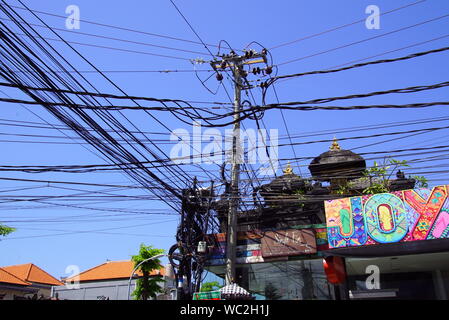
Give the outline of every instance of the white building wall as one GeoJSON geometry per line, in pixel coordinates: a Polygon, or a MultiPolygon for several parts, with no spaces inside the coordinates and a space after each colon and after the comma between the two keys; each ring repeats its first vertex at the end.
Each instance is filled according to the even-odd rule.
{"type": "MultiPolygon", "coordinates": [[[[110,280],[108,281],[102,281],[79,283],[79,287],[75,288],[69,288],[65,286],[57,286],[53,287],[53,292],[52,296],[56,298],[56,293],[60,300],[128,300],[128,280],[110,280]]],[[[174,288],[174,281],[166,278],[167,282],[161,282],[160,285],[164,288],[174,288]]],[[[136,280],[132,279],[130,287],[130,299],[132,299],[131,295],[135,288],[136,280]]]]}

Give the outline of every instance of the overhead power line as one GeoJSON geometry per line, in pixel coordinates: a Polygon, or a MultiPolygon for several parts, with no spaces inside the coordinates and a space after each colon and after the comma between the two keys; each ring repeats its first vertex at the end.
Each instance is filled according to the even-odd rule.
{"type": "Polygon", "coordinates": [[[20,84],[20,85],[12,83],[0,82],[0,86],[17,88],[38,91],[64,93],[86,96],[90,96],[97,97],[115,99],[138,100],[165,103],[173,102],[178,103],[187,103],[204,104],[227,105],[232,104],[227,102],[199,101],[190,101],[179,99],[156,98],[139,96],[125,95],[120,95],[105,93],[99,93],[82,91],[78,91],[63,89],[48,88],[40,87],[36,87],[28,86],[20,84]]]}
{"type": "MultiPolygon", "coordinates": [[[[165,70],[100,70],[101,73],[158,73],[162,74],[167,73],[165,74],[174,73],[183,73],[206,72],[215,72],[212,70],[195,70],[187,69],[173,70],[167,69],[165,70]]],[[[49,73],[95,73],[99,73],[98,71],[94,70],[80,70],[74,71],[68,70],[64,71],[56,70],[45,71],[45,70],[42,72],[49,73]]],[[[17,73],[29,73],[33,71],[27,71],[13,70],[10,72],[17,73]]]]}
{"type": "Polygon", "coordinates": [[[347,65],[353,64],[358,62],[363,61],[381,56],[395,52],[407,49],[425,44],[439,40],[449,37],[449,34],[444,34],[444,35],[433,38],[423,41],[413,43],[409,45],[394,49],[390,50],[384,51],[380,53],[363,58],[354,60],[341,64],[333,66],[327,69],[332,69],[341,67],[347,65]]]}
{"type": "Polygon", "coordinates": [[[297,58],[281,63],[277,64],[277,66],[280,66],[294,62],[300,61],[309,58],[317,56],[331,52],[365,42],[383,37],[406,30],[419,26],[427,24],[436,21],[449,17],[449,13],[441,16],[408,26],[404,27],[388,32],[367,38],[349,43],[340,46],[325,50],[312,54],[305,56],[297,58]]]}
{"type": "Polygon", "coordinates": [[[180,15],[187,24],[192,31],[196,36],[203,46],[213,58],[214,57],[216,56],[213,54],[205,43],[199,35],[195,30],[191,24],[187,19],[185,16],[176,5],[173,0],[170,0],[170,1],[180,15]]]}
{"type": "MultiPolygon", "coordinates": [[[[153,223],[143,224],[133,225],[117,227],[110,228],[106,228],[91,230],[84,230],[68,231],[61,233],[53,234],[41,235],[43,234],[33,236],[13,237],[6,238],[5,240],[13,240],[24,239],[35,238],[48,237],[66,235],[92,233],[97,234],[95,233],[105,234],[124,235],[128,235],[130,234],[117,233],[113,233],[105,232],[105,231],[121,229],[129,228],[133,228],[137,227],[157,224],[163,222],[151,222],[153,223]]],[[[170,222],[174,220],[170,220],[168,221],[163,221],[166,222],[170,222]]]]}
{"type": "MultiPolygon", "coordinates": [[[[62,115],[61,110],[51,108],[52,107],[45,107],[58,118],[78,132],[98,150],[111,161],[116,163],[118,159],[133,159],[137,160],[136,156],[140,156],[147,160],[148,159],[143,152],[132,145],[128,144],[133,150],[126,150],[125,146],[119,144],[109,135],[104,131],[98,123],[86,114],[79,111],[75,110],[78,117],[82,119],[87,119],[87,123],[106,139],[110,141],[109,145],[97,140],[89,133],[84,130],[78,119],[72,118],[66,114],[62,115]]],[[[11,14],[9,14],[8,9],[2,7],[3,11],[12,19],[16,22],[17,26],[23,31],[30,34],[24,25],[36,33],[39,40],[46,43],[44,44],[38,42],[35,35],[29,38],[54,62],[58,64],[60,69],[64,70],[66,68],[52,55],[55,54],[74,70],[72,65],[33,30],[31,26],[19,16],[18,17],[21,23],[11,14]],[[45,46],[51,49],[53,53],[49,53],[45,46]]],[[[157,181],[157,183],[165,186],[167,191],[177,193],[169,183],[173,183],[177,184],[174,180],[165,176],[165,173],[158,169],[161,174],[163,179],[161,179],[152,172],[146,169],[145,175],[127,170],[128,174],[144,185],[151,185],[157,181]]],[[[54,33],[70,48],[74,51],[87,63],[101,74],[113,86],[126,95],[116,84],[106,77],[90,62],[75,49],[63,39],[43,21],[32,12],[34,16],[54,33]]],[[[99,117],[109,126],[119,128],[124,130],[123,121],[121,122],[104,112],[100,113],[96,112],[99,117]]],[[[126,133],[132,141],[137,142],[141,148],[156,159],[160,158],[157,154],[128,131],[126,133]]],[[[183,183],[180,178],[188,179],[186,172],[179,167],[167,168],[174,173],[173,169],[177,169],[177,175],[173,174],[173,176],[177,176],[179,185],[183,183]]],[[[42,101],[52,103],[56,103],[56,101],[48,101],[48,97],[40,97],[35,93],[25,90],[24,91],[36,101],[42,101]]],[[[146,113],[156,121],[166,128],[164,123],[149,113],[146,113]]],[[[129,121],[123,113],[120,113],[126,123],[130,124],[137,129],[133,123],[129,121]]],[[[55,85],[50,83],[48,78],[43,81],[54,89],[58,89],[55,85]]],[[[58,94],[57,98],[62,99],[67,103],[69,97],[58,94]]],[[[98,92],[90,81],[81,76],[83,80],[98,92]]],[[[167,157],[161,149],[157,145],[150,141],[151,144],[167,157]]],[[[16,38],[7,44],[13,46],[15,42],[19,42],[20,40],[16,38]]],[[[38,56],[34,55],[34,57],[40,63],[44,63],[38,56]]],[[[80,83],[72,77],[70,80],[80,86],[80,83]]],[[[98,105],[98,102],[89,101],[88,104],[98,105]]],[[[61,82],[67,84],[66,79],[59,78],[61,82]]],[[[15,79],[10,82],[21,83],[15,79]]],[[[27,8],[20,0],[19,2],[26,8],[27,8]]],[[[49,69],[46,64],[44,69],[49,69]]],[[[40,73],[41,78],[46,78],[40,73]]],[[[21,48],[29,48],[26,45],[21,48]]],[[[32,69],[38,69],[35,65],[32,69]]],[[[160,199],[164,202],[164,196],[160,199]]],[[[14,12],[10,7],[9,11],[14,12]]],[[[138,103],[132,100],[137,106],[138,103]]],[[[58,78],[55,74],[52,76],[58,78]]],[[[45,103],[41,103],[44,107],[45,103]]],[[[41,82],[42,79],[37,80],[41,82]]],[[[8,73],[3,73],[9,75],[8,73]]]]}
{"type": "MultiPolygon", "coordinates": [[[[159,54],[151,52],[134,50],[122,48],[108,46],[95,44],[86,43],[77,41],[65,40],[58,39],[40,36],[42,37],[39,38],[51,41],[61,42],[91,47],[103,49],[114,50],[114,51],[131,53],[147,55],[165,58],[167,58],[192,62],[194,59],[182,57],[167,55],[163,54],[159,54]]],[[[24,34],[10,31],[9,33],[16,35],[24,36],[29,37],[29,35],[24,34]]]]}
{"type": "MultiPolygon", "coordinates": [[[[194,44],[204,45],[200,42],[194,41],[177,37],[154,33],[152,33],[135,29],[124,27],[108,24],[101,23],[83,19],[78,20],[84,23],[110,28],[119,30],[151,36],[163,38],[171,40],[179,41],[194,44]]],[[[67,16],[60,15],[48,12],[26,8],[23,7],[10,5],[10,7],[21,10],[28,11],[41,14],[60,18],[67,19],[67,16]]],[[[219,45],[207,44],[208,46],[217,47],[219,45]]]]}
{"type": "MultiPolygon", "coordinates": [[[[327,103],[335,101],[352,99],[359,98],[364,98],[395,93],[414,93],[424,91],[437,89],[449,86],[449,80],[444,82],[438,83],[431,85],[412,86],[403,88],[393,89],[380,91],[376,91],[368,93],[362,94],[356,94],[344,96],[326,98],[316,99],[306,101],[288,102],[277,104],[269,104],[263,107],[265,109],[269,109],[273,106],[284,108],[289,108],[287,107],[297,105],[316,104],[320,104],[327,103]]],[[[419,104],[408,104],[411,106],[419,104]]]]}
{"type": "MultiPolygon", "coordinates": [[[[270,50],[276,49],[285,46],[292,44],[309,39],[317,37],[331,32],[345,28],[356,24],[361,23],[366,21],[366,16],[362,19],[358,20],[332,28],[328,29],[324,31],[307,36],[291,41],[275,46],[271,47],[270,50]]],[[[427,0],[422,0],[409,4],[408,4],[379,14],[385,16],[385,15],[416,5],[424,2],[427,0]]]]}
{"type": "Polygon", "coordinates": [[[381,64],[407,60],[423,56],[430,54],[448,51],[449,47],[442,47],[444,48],[435,49],[427,51],[415,53],[406,56],[390,59],[385,59],[356,64],[350,66],[338,68],[338,69],[319,70],[293,74],[276,76],[269,80],[273,82],[276,80],[295,77],[300,77],[309,75],[333,73],[371,65],[381,64]]]}
{"type": "MultiPolygon", "coordinates": [[[[357,110],[379,108],[384,109],[395,108],[399,109],[416,108],[422,108],[441,105],[448,105],[449,102],[437,102],[419,103],[399,105],[365,105],[343,106],[309,106],[293,107],[291,105],[304,104],[300,102],[286,102],[288,103],[276,104],[271,104],[264,106],[253,107],[242,111],[247,112],[258,109],[267,110],[273,109],[296,110],[306,111],[319,110],[357,110]]],[[[12,103],[18,103],[31,105],[60,106],[75,109],[111,110],[132,110],[173,111],[182,110],[182,108],[171,108],[151,107],[141,106],[137,107],[131,106],[90,106],[71,103],[72,104],[65,104],[57,102],[53,103],[46,103],[16,99],[4,98],[0,98],[0,101],[12,103]]],[[[205,127],[219,127],[228,126],[234,122],[228,122],[223,124],[202,125],[205,127]]],[[[229,115],[221,115],[217,117],[214,117],[214,119],[227,117],[229,115]]],[[[242,118],[245,119],[253,115],[252,114],[248,115],[243,115],[242,118]]],[[[199,119],[208,120],[211,118],[200,118],[199,119]]]]}
{"type": "MultiPolygon", "coordinates": [[[[77,35],[83,35],[98,38],[117,41],[121,42],[134,44],[164,49],[182,52],[197,54],[203,55],[204,53],[198,51],[194,51],[185,49],[171,47],[153,44],[151,43],[131,40],[127,39],[119,38],[108,36],[97,34],[82,32],[78,30],[76,31],[66,29],[58,28],[54,26],[51,26],[51,29],[63,32],[71,33],[77,35]]],[[[35,24],[30,23],[29,25],[37,27],[45,28],[46,29],[47,27],[43,25],[35,24]]],[[[13,21],[5,18],[0,18],[0,20],[7,21],[13,21]]]]}

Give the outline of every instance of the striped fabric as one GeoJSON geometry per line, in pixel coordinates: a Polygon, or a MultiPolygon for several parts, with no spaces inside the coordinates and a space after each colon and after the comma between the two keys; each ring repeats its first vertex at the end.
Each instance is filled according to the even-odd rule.
{"type": "Polygon", "coordinates": [[[221,288],[220,290],[222,297],[230,296],[251,296],[251,294],[243,288],[234,283],[221,288]]]}

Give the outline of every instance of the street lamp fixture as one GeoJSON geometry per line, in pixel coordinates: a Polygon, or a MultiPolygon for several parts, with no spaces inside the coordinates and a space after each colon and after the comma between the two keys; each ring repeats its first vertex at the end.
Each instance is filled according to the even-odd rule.
{"type": "Polygon", "coordinates": [[[164,256],[169,256],[166,254],[160,254],[146,259],[140,262],[133,270],[130,276],[128,284],[128,291],[127,300],[130,300],[130,287],[132,278],[134,275],[137,269],[144,263],[148,261],[149,261],[160,258],[164,256]]]}

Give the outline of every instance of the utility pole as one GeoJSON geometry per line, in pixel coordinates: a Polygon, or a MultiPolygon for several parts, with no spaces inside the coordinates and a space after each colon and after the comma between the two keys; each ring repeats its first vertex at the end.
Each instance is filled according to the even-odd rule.
{"type": "Polygon", "coordinates": [[[242,81],[240,73],[241,67],[241,61],[236,61],[232,67],[232,69],[234,80],[234,114],[233,118],[234,122],[233,127],[231,170],[230,197],[230,202],[228,214],[227,250],[226,251],[226,267],[225,280],[227,285],[235,282],[236,264],[237,227],[237,216],[239,200],[239,190],[240,160],[240,111],[241,93],[242,81]]]}
{"type": "Polygon", "coordinates": [[[181,218],[176,235],[176,242],[169,250],[168,257],[173,270],[177,285],[177,300],[192,300],[194,292],[199,292],[206,255],[206,240],[205,235],[208,234],[209,217],[213,192],[213,182],[209,188],[199,188],[197,180],[195,176],[192,187],[188,188],[182,190],[181,218]]]}
{"type": "MultiPolygon", "coordinates": [[[[247,77],[248,73],[243,66],[258,63],[267,63],[265,48],[262,53],[258,53],[252,50],[246,51],[244,55],[238,55],[233,51],[228,55],[222,55],[222,61],[215,61],[210,64],[217,73],[217,80],[221,81],[223,77],[218,71],[230,68],[232,72],[234,87],[234,105],[232,149],[231,162],[231,176],[229,200],[227,239],[226,254],[226,264],[225,281],[226,285],[236,283],[236,257],[237,235],[237,227],[239,200],[239,188],[240,164],[243,159],[243,154],[240,139],[240,122],[241,100],[241,92],[244,86],[243,79],[247,77]]],[[[264,71],[267,74],[271,73],[271,67],[267,67],[266,69],[254,68],[252,72],[257,75],[264,71]]]]}

